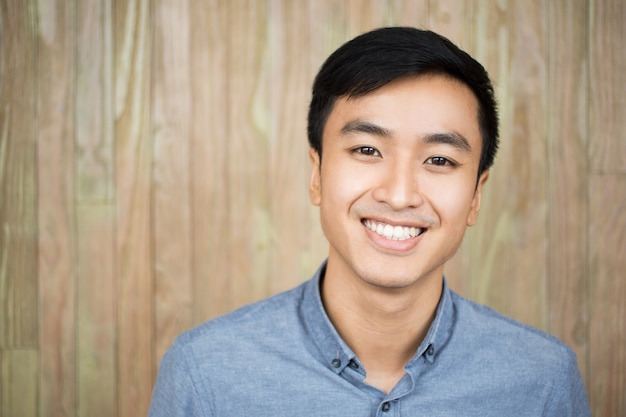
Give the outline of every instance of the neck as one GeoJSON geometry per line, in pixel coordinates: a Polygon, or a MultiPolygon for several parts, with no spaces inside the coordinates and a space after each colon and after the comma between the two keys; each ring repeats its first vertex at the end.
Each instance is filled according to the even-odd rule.
{"type": "Polygon", "coordinates": [[[434,318],[442,290],[442,275],[435,275],[421,278],[409,287],[403,288],[383,288],[369,284],[359,279],[349,279],[336,273],[329,263],[322,286],[322,297],[327,314],[340,335],[355,353],[367,371],[366,382],[386,392],[390,391],[403,376],[406,363],[414,356],[415,352],[423,340],[434,318]]]}

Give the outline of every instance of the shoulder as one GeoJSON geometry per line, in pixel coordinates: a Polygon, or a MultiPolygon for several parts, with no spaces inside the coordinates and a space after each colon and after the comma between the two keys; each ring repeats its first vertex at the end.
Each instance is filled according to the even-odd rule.
{"type": "Polygon", "coordinates": [[[576,367],[576,357],[572,349],[555,337],[543,331],[510,318],[489,307],[471,301],[452,292],[456,318],[455,335],[470,346],[475,346],[481,351],[495,360],[505,362],[512,366],[518,365],[537,372],[554,375],[560,372],[568,372],[572,366],[576,367]]]}
{"type": "Polygon", "coordinates": [[[508,398],[510,403],[514,404],[513,398],[518,398],[521,405],[532,403],[543,410],[542,415],[583,416],[590,415],[586,394],[578,368],[576,355],[573,350],[561,341],[545,332],[507,317],[490,308],[470,301],[452,292],[455,328],[450,335],[448,354],[452,356],[459,366],[471,373],[471,380],[474,388],[481,392],[498,393],[506,393],[501,398],[508,398]]]}
{"type": "Polygon", "coordinates": [[[304,292],[305,283],[293,289],[241,307],[234,311],[201,324],[179,335],[170,349],[188,355],[193,355],[195,360],[201,360],[204,355],[230,355],[237,351],[253,350],[258,349],[260,343],[270,343],[286,333],[297,331],[299,325],[299,308],[304,292]]]}

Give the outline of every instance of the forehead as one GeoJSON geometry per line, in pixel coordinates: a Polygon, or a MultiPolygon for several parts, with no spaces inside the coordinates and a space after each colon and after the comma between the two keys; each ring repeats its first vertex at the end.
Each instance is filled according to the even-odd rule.
{"type": "Polygon", "coordinates": [[[328,118],[324,131],[324,138],[340,134],[347,124],[363,121],[379,126],[397,136],[420,136],[444,133],[460,134],[468,140],[473,148],[479,149],[481,142],[480,130],[478,118],[478,102],[471,89],[461,82],[450,77],[439,75],[422,75],[415,77],[409,77],[398,79],[374,91],[360,97],[340,97],[336,102],[328,118]]]}

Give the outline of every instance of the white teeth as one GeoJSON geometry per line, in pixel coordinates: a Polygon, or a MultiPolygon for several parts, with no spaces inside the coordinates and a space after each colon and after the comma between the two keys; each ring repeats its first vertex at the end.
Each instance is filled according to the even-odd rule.
{"type": "Polygon", "coordinates": [[[389,224],[379,223],[370,220],[366,220],[364,224],[368,229],[388,239],[393,240],[404,240],[415,237],[419,235],[423,232],[423,229],[414,227],[400,226],[393,226],[389,224]]]}

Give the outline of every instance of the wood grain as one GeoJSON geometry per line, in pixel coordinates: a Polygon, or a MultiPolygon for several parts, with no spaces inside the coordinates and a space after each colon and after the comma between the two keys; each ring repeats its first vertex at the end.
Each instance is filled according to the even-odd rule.
{"type": "Polygon", "coordinates": [[[1,390],[0,395],[0,415],[5,416],[38,416],[37,388],[38,368],[38,353],[36,349],[8,349],[6,350],[0,350],[0,373],[2,382],[0,385],[1,390]]]}
{"type": "Polygon", "coordinates": [[[626,244],[626,199],[626,174],[600,174],[591,176],[589,183],[589,229],[590,243],[589,250],[590,302],[590,322],[589,347],[590,357],[589,370],[590,378],[588,386],[593,416],[620,416],[626,414],[626,398],[623,394],[626,390],[626,377],[623,371],[626,367],[626,303],[626,284],[624,280],[626,244]]]}
{"type": "Polygon", "coordinates": [[[491,73],[500,105],[502,146],[485,189],[478,225],[470,229],[459,252],[445,270],[450,284],[462,294],[558,336],[576,351],[595,417],[624,415],[626,379],[624,284],[626,169],[624,97],[626,54],[623,49],[625,6],[620,0],[567,0],[518,2],[491,0],[370,1],[302,0],[114,1],[0,0],[0,405],[2,416],[146,416],[159,361],[178,333],[194,325],[307,280],[328,253],[317,212],[308,199],[309,166],[306,121],[311,83],[322,61],[341,44],[363,31],[386,25],[408,25],[438,30],[474,55],[491,73]]]}
{"type": "Polygon", "coordinates": [[[266,78],[263,69],[263,55],[267,45],[268,28],[265,23],[268,15],[268,4],[250,0],[229,3],[228,11],[229,27],[239,34],[229,38],[227,46],[230,52],[227,57],[227,98],[228,142],[227,165],[229,216],[226,220],[228,227],[228,240],[225,244],[230,254],[230,281],[229,289],[234,305],[238,306],[264,297],[267,293],[268,273],[267,243],[270,226],[268,220],[267,158],[267,138],[262,131],[265,117],[261,94],[265,91],[266,78]]]}
{"type": "Polygon", "coordinates": [[[590,69],[590,104],[589,109],[591,117],[590,121],[592,131],[604,139],[589,142],[591,169],[596,172],[626,172],[626,143],[624,139],[623,118],[626,113],[626,97],[623,93],[626,89],[626,55],[622,53],[624,41],[626,37],[626,28],[624,24],[626,17],[626,2],[609,0],[590,0],[590,35],[589,39],[590,69]]]}
{"type": "Polygon", "coordinates": [[[77,319],[76,323],[77,339],[77,400],[78,406],[77,415],[86,417],[91,416],[116,417],[117,411],[114,406],[117,402],[116,389],[117,376],[116,367],[116,325],[115,300],[116,284],[113,276],[114,270],[114,234],[113,227],[114,211],[112,206],[101,205],[89,206],[80,205],[76,210],[77,218],[77,319]]]}
{"type": "Polygon", "coordinates": [[[75,14],[72,2],[57,1],[38,3],[37,13],[39,25],[38,49],[37,100],[38,113],[37,120],[38,216],[38,270],[40,322],[39,327],[39,350],[40,354],[39,389],[41,416],[59,417],[76,415],[77,363],[76,342],[76,275],[75,264],[77,251],[74,198],[74,122],[75,118],[74,95],[75,86],[74,71],[75,14]]]}
{"type": "Polygon", "coordinates": [[[155,283],[155,342],[156,355],[160,358],[178,333],[190,326],[192,322],[191,311],[192,289],[191,250],[190,159],[190,122],[191,108],[190,51],[188,47],[180,47],[189,43],[190,4],[186,1],[174,2],[158,1],[154,3],[153,77],[152,81],[153,173],[152,209],[155,283]]]}
{"type": "Polygon", "coordinates": [[[588,12],[586,1],[572,2],[564,0],[549,2],[548,17],[550,22],[549,31],[549,72],[547,76],[548,98],[548,140],[547,157],[548,211],[548,275],[547,280],[549,321],[547,330],[564,341],[576,351],[580,370],[585,381],[589,381],[588,362],[589,301],[587,291],[589,280],[586,255],[587,236],[586,221],[588,208],[587,203],[587,186],[589,171],[587,156],[588,134],[588,121],[585,110],[588,100],[588,58],[586,45],[588,12]]]}
{"type": "Polygon", "coordinates": [[[0,55],[2,78],[0,82],[0,347],[35,347],[37,343],[38,326],[37,305],[37,263],[32,261],[37,257],[36,170],[36,130],[32,122],[36,114],[36,90],[33,82],[36,72],[35,37],[35,25],[32,14],[18,2],[9,2],[0,9],[2,29],[8,36],[2,36],[0,55]]]}
{"type": "Polygon", "coordinates": [[[76,200],[106,202],[112,200],[113,186],[113,150],[112,97],[113,84],[111,47],[112,39],[112,21],[110,5],[97,0],[76,1],[76,40],[75,104],[78,111],[74,120],[76,149],[75,160],[76,182],[76,200]]]}
{"type": "Polygon", "coordinates": [[[117,363],[118,383],[116,387],[119,407],[118,416],[125,417],[147,414],[157,363],[153,350],[154,330],[153,322],[154,308],[154,274],[151,241],[153,236],[151,215],[152,165],[152,141],[150,125],[151,41],[150,35],[151,15],[148,0],[132,1],[115,1],[115,32],[114,53],[116,66],[115,71],[115,179],[116,225],[115,238],[117,321],[117,363]]]}
{"type": "Polygon", "coordinates": [[[228,150],[229,142],[227,65],[228,45],[228,8],[222,6],[218,0],[203,2],[194,2],[190,18],[190,47],[195,52],[190,58],[190,79],[203,81],[194,83],[194,88],[191,92],[190,160],[192,189],[191,199],[193,261],[193,323],[198,324],[233,308],[232,295],[230,291],[232,277],[230,273],[231,263],[231,254],[227,247],[230,229],[227,221],[230,211],[228,165],[228,150]]]}

